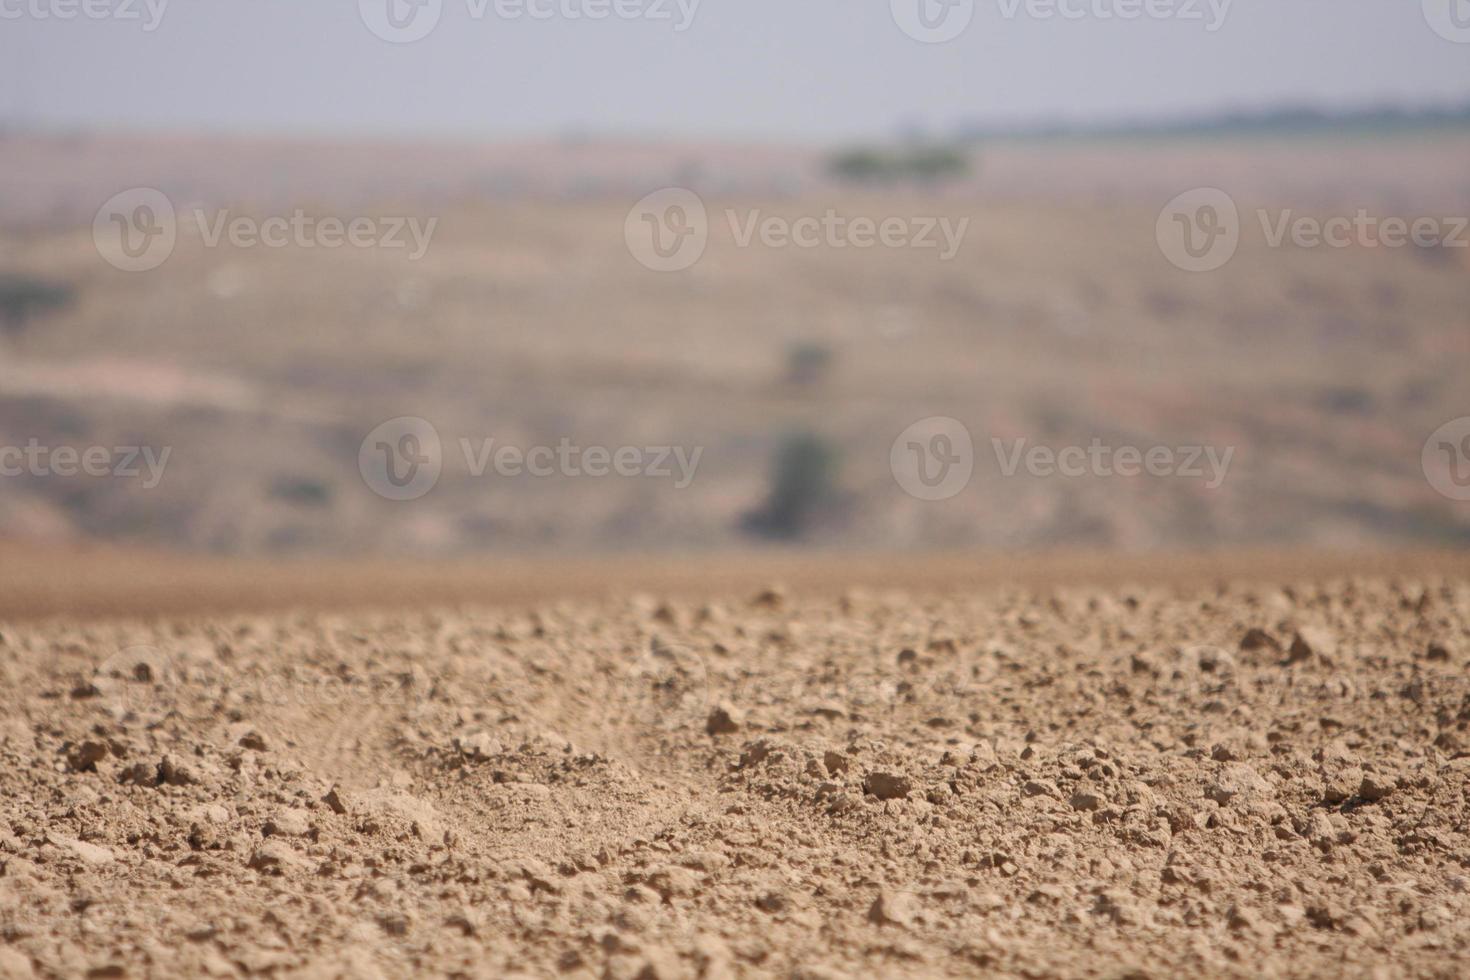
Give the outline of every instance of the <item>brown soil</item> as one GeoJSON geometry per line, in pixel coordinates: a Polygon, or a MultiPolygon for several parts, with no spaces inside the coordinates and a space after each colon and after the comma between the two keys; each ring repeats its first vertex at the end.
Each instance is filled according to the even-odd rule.
{"type": "Polygon", "coordinates": [[[1266,583],[1136,574],[1139,586],[1072,582],[1062,566],[1023,585],[826,591],[839,572],[788,592],[684,585],[676,597],[542,598],[535,607],[196,614],[174,618],[14,620],[0,636],[0,976],[891,976],[1464,975],[1470,936],[1470,574],[1404,559],[1390,571],[1343,580],[1332,566],[1266,583]]]}

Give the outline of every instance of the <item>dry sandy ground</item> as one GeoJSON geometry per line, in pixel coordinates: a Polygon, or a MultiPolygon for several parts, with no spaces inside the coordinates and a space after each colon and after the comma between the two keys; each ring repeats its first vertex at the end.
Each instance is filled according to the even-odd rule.
{"type": "Polygon", "coordinates": [[[1357,579],[1277,563],[1292,576],[1219,584],[1134,561],[1118,569],[1143,584],[1089,585],[1028,570],[1029,584],[829,590],[835,567],[788,592],[685,584],[678,597],[594,597],[418,611],[198,613],[170,618],[9,619],[0,638],[0,976],[944,976],[1464,976],[1470,951],[1470,579],[1463,560],[1363,562],[1357,579]]]}

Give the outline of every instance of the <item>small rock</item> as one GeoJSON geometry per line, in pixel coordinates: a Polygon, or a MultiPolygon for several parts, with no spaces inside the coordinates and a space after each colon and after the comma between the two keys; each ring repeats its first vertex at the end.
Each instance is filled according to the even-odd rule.
{"type": "Polygon", "coordinates": [[[268,873],[278,874],[300,863],[300,857],[286,844],[279,840],[267,840],[253,850],[247,865],[251,869],[268,873]]]}
{"type": "Polygon", "coordinates": [[[776,913],[784,911],[790,907],[790,900],[786,895],[778,891],[771,891],[762,894],[756,899],[755,903],[758,908],[769,913],[776,913]]]}
{"type": "Polygon", "coordinates": [[[333,786],[323,798],[323,802],[336,814],[344,814],[348,813],[348,806],[343,794],[338,787],[333,786]]]}
{"type": "Polygon", "coordinates": [[[97,763],[106,758],[109,753],[109,749],[106,743],[95,741],[85,741],[76,746],[68,756],[68,764],[74,772],[96,772],[97,763]]]}
{"type": "Polygon", "coordinates": [[[237,744],[241,747],[254,751],[261,752],[267,751],[267,744],[264,736],[254,730],[250,730],[241,735],[237,740],[237,744]]]}
{"type": "Polygon", "coordinates": [[[1135,925],[1139,919],[1134,902],[1129,897],[1118,891],[1105,891],[1098,894],[1093,909],[1094,914],[1106,917],[1118,925],[1135,925]]]}
{"type": "Polygon", "coordinates": [[[1364,779],[1363,769],[1354,766],[1330,769],[1323,772],[1323,802],[1332,805],[1340,804],[1350,799],[1356,794],[1364,779]]]}
{"type": "Polygon", "coordinates": [[[457,747],[462,754],[476,760],[484,760],[499,756],[503,751],[503,746],[499,741],[487,733],[481,732],[458,738],[457,747]]]}
{"type": "Polygon", "coordinates": [[[1205,790],[1205,796],[1223,806],[1240,795],[1249,796],[1269,792],[1271,786],[1254,769],[1242,763],[1226,763],[1214,780],[1205,790]]]}
{"type": "Polygon", "coordinates": [[[732,734],[740,730],[743,720],[740,712],[731,705],[721,703],[714,708],[708,716],[706,723],[706,732],[710,735],[732,734]]]}
{"type": "Polygon", "coordinates": [[[1240,642],[1239,647],[1244,652],[1250,652],[1264,650],[1280,651],[1280,645],[1277,640],[1263,629],[1253,627],[1247,630],[1240,642]]]}
{"type": "Polygon", "coordinates": [[[127,767],[117,776],[119,783],[143,786],[156,786],[160,784],[157,764],[138,762],[127,767]]]}
{"type": "Polygon", "coordinates": [[[1451,660],[1449,651],[1447,647],[1439,643],[1430,643],[1426,650],[1426,659],[1430,661],[1444,662],[1451,660]]]}
{"type": "Polygon", "coordinates": [[[311,832],[310,815],[304,810],[293,808],[280,811],[266,821],[263,827],[263,833],[267,836],[278,836],[301,837],[306,836],[311,832]]]}
{"type": "Polygon", "coordinates": [[[52,844],[70,853],[88,864],[98,865],[109,863],[115,859],[115,854],[108,847],[53,833],[47,833],[47,840],[52,844]]]}
{"type": "Polygon", "coordinates": [[[1287,655],[1286,664],[1293,664],[1308,660],[1315,656],[1329,661],[1336,648],[1332,636],[1325,630],[1308,627],[1296,632],[1287,655]]]}
{"type": "Polygon", "coordinates": [[[1135,653],[1130,658],[1130,669],[1133,674],[1147,674],[1155,677],[1161,675],[1161,669],[1156,659],[1148,653],[1135,653]]]}
{"type": "Polygon", "coordinates": [[[824,752],[823,759],[823,764],[829,774],[835,775],[846,772],[850,766],[847,756],[840,752],[829,750],[824,752]]]}
{"type": "Polygon", "coordinates": [[[878,895],[870,907],[868,914],[869,920],[880,925],[888,924],[906,927],[912,924],[919,910],[918,900],[912,895],[906,892],[888,889],[883,889],[878,895]]]}
{"type": "Polygon", "coordinates": [[[873,771],[866,776],[863,784],[865,792],[882,800],[887,800],[907,797],[913,788],[912,781],[904,775],[883,771],[873,771]]]}
{"type": "Polygon", "coordinates": [[[785,605],[786,597],[784,589],[778,585],[774,585],[762,591],[752,598],[751,605],[756,608],[773,609],[780,609],[785,605]]]}
{"type": "Polygon", "coordinates": [[[1254,933],[1260,931],[1260,922],[1254,912],[1239,906],[1232,905],[1227,914],[1227,925],[1233,931],[1254,933]]]}
{"type": "Polygon", "coordinates": [[[1369,773],[1364,775],[1357,794],[1362,799],[1371,802],[1376,802],[1390,795],[1396,788],[1396,782],[1393,778],[1380,774],[1369,773]]]}
{"type": "Polygon", "coordinates": [[[1029,780],[1023,785],[1022,790],[1027,796],[1057,796],[1057,791],[1055,786],[1047,782],[1035,780],[1029,780]]]}
{"type": "Polygon", "coordinates": [[[547,864],[533,857],[524,857],[519,860],[517,867],[521,875],[525,878],[533,893],[538,890],[553,894],[560,894],[562,890],[551,869],[547,864]]]}
{"type": "Polygon", "coordinates": [[[1103,801],[1099,795],[1090,791],[1083,790],[1077,792],[1072,795],[1069,802],[1074,810],[1083,811],[1095,811],[1099,809],[1103,801]]]}
{"type": "Polygon", "coordinates": [[[179,786],[192,785],[198,781],[196,772],[192,766],[173,756],[165,756],[158,768],[158,777],[161,782],[168,785],[179,786]]]}

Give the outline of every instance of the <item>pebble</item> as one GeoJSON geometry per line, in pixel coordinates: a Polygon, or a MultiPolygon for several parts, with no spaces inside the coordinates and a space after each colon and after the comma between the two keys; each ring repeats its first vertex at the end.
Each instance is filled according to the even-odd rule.
{"type": "Polygon", "coordinates": [[[109,749],[106,743],[88,740],[81,743],[68,755],[68,763],[72,770],[78,772],[96,772],[97,764],[108,756],[109,749]]]}
{"type": "Polygon", "coordinates": [[[280,840],[267,840],[255,848],[246,865],[254,870],[272,873],[277,873],[299,864],[301,860],[294,850],[280,840]]]}
{"type": "Polygon", "coordinates": [[[714,708],[708,715],[705,726],[707,734],[714,736],[735,733],[741,729],[743,720],[740,711],[729,704],[721,703],[714,708]]]}
{"type": "Polygon", "coordinates": [[[1254,769],[1244,763],[1226,763],[1205,790],[1205,796],[1223,806],[1229,803],[1237,797],[1259,795],[1269,792],[1271,786],[1254,769]]]}
{"type": "Polygon", "coordinates": [[[1099,794],[1084,790],[1076,792],[1072,795],[1069,802],[1074,810],[1083,811],[1095,811],[1099,809],[1103,801],[1099,794]]]}
{"type": "Polygon", "coordinates": [[[343,793],[338,787],[333,786],[323,798],[323,802],[335,813],[340,815],[348,813],[348,805],[343,793]]]}
{"type": "Polygon", "coordinates": [[[912,894],[897,890],[885,889],[880,891],[870,907],[868,914],[869,921],[879,924],[887,924],[905,927],[911,926],[919,910],[919,902],[912,894]]]}
{"type": "Polygon", "coordinates": [[[479,732],[457,739],[457,747],[462,754],[476,760],[485,760],[493,758],[502,754],[504,750],[501,742],[485,732],[479,732]]]}
{"type": "Polygon", "coordinates": [[[267,820],[263,827],[263,833],[267,836],[281,836],[300,837],[308,835],[311,829],[310,816],[306,811],[295,808],[279,811],[267,820]]]}
{"type": "Polygon", "coordinates": [[[907,797],[914,787],[912,781],[904,775],[885,771],[873,771],[865,777],[863,786],[866,793],[882,800],[897,799],[907,797]]]}
{"type": "Polygon", "coordinates": [[[54,833],[47,833],[47,840],[52,844],[69,852],[86,863],[96,865],[105,864],[114,860],[116,856],[112,850],[107,847],[54,833]]]}

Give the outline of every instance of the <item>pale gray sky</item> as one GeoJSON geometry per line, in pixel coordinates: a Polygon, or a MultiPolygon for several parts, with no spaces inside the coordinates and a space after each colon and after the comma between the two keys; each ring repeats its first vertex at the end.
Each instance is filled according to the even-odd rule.
{"type": "MultiPolygon", "coordinates": [[[[961,120],[1112,119],[1273,104],[1443,103],[1470,99],[1470,45],[1439,36],[1419,0],[953,0],[975,6],[967,28],[947,44],[920,43],[898,26],[921,0],[698,0],[686,29],[676,30],[696,0],[487,0],[427,0],[418,20],[405,0],[0,0],[0,117],[54,125],[339,133],[455,134],[493,138],[536,136],[569,131],[824,140],[886,132],[903,120],[941,128],[961,120]],[[387,32],[390,1],[410,30],[435,25],[421,41],[391,44],[372,33],[368,20],[387,32]],[[1176,16],[1104,19],[1132,5],[1176,16]],[[564,11],[589,14],[602,7],[608,20],[570,19],[564,11]],[[84,4],[96,12],[139,16],[87,18],[84,4]],[[550,17],[531,17],[527,3],[550,17]]],[[[1470,0],[1422,0],[1422,4],[1460,4],[1470,26],[1470,0]]],[[[937,17],[943,0],[923,0],[937,17]]]]}

